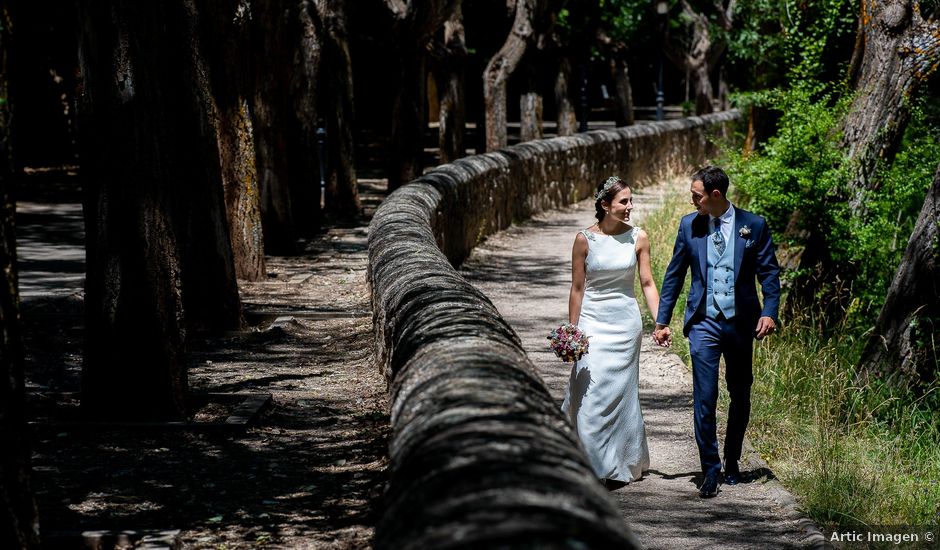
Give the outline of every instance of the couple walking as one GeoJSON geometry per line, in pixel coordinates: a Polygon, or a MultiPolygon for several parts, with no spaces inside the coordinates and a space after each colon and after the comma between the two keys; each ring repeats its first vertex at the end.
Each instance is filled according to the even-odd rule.
{"type": "Polygon", "coordinates": [[[649,455],[638,393],[639,363],[642,323],[634,292],[636,271],[649,309],[657,315],[653,340],[662,346],[670,346],[672,335],[668,326],[688,270],[692,276],[682,331],[689,338],[693,375],[694,429],[704,480],[698,492],[703,499],[717,495],[722,473],[716,426],[716,413],[720,357],[724,355],[730,403],[724,449],[724,483],[735,484],[740,480],[739,461],[750,412],[750,392],[752,381],[752,347],[754,338],[760,339],[775,331],[780,291],[779,271],[769,230],[763,218],[732,205],[727,197],[729,178],[720,168],[708,166],[691,175],[691,202],[697,211],[681,219],[672,257],[658,295],[651,269],[648,234],[630,223],[632,191],[624,181],[614,176],[598,186],[595,198],[597,223],[577,234],[572,253],[572,282],[569,300],[569,322],[576,324],[591,338],[590,352],[574,364],[562,409],[570,417],[596,475],[610,486],[638,480],[649,467],[649,455]],[[755,282],[760,282],[765,304],[761,308],[755,282]]]}

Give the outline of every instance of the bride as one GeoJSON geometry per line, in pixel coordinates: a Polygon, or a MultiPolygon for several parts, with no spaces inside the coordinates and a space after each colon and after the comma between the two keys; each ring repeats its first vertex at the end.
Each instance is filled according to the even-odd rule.
{"type": "Polygon", "coordinates": [[[569,322],[578,325],[590,338],[590,351],[574,364],[562,408],[571,421],[582,443],[595,474],[608,486],[639,480],[649,467],[649,454],[638,394],[639,358],[642,334],[642,322],[634,291],[635,275],[638,267],[641,287],[651,313],[658,310],[659,296],[651,271],[649,238],[643,230],[629,223],[633,207],[631,190],[623,180],[615,176],[599,185],[594,197],[598,223],[577,234],[572,253],[572,281],[569,302],[569,322]]]}

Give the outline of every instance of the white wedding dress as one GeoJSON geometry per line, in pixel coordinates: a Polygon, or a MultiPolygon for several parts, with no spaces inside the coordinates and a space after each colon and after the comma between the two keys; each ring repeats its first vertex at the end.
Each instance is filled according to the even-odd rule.
{"type": "Polygon", "coordinates": [[[634,283],[637,262],[635,244],[639,228],[635,227],[621,235],[605,235],[583,230],[589,246],[586,262],[585,290],[578,324],[590,339],[589,352],[573,365],[562,408],[569,417],[582,443],[597,478],[629,482],[639,479],[649,467],[649,454],[638,392],[639,358],[642,334],[642,322],[634,291],[634,283]]]}

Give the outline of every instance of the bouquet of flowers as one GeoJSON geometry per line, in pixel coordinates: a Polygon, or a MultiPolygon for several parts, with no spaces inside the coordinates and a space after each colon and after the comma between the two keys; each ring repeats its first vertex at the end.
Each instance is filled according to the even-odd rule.
{"type": "Polygon", "coordinates": [[[570,362],[578,360],[584,355],[588,353],[589,343],[588,336],[576,325],[569,323],[564,323],[560,327],[553,329],[548,337],[552,351],[564,362],[570,362]]]}

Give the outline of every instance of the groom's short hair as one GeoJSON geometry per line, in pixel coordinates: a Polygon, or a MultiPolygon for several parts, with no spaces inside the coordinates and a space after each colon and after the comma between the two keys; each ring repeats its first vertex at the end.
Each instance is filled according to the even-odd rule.
{"type": "Polygon", "coordinates": [[[719,167],[708,165],[696,171],[692,176],[692,181],[702,181],[705,192],[710,194],[712,190],[718,189],[722,196],[726,196],[730,182],[726,173],[719,167]]]}

